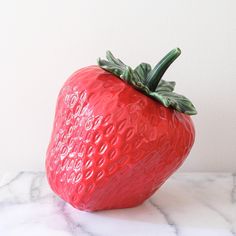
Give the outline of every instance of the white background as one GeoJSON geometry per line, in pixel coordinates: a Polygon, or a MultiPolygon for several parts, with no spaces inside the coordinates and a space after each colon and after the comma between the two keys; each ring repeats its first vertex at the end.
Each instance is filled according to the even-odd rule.
{"type": "Polygon", "coordinates": [[[177,46],[182,49],[182,55],[172,66],[164,76],[165,80],[175,80],[177,84],[176,91],[185,95],[190,98],[197,108],[198,115],[193,117],[196,129],[196,142],[190,155],[180,171],[236,171],[236,12],[236,0],[205,0],[193,1],[189,0],[175,1],[138,0],[134,1],[122,0],[117,1],[65,0],[40,0],[36,1],[28,0],[9,0],[0,2],[0,116],[0,170],[44,170],[44,164],[45,154],[51,131],[57,94],[63,83],[70,74],[81,67],[96,63],[97,56],[105,57],[105,52],[108,48],[116,55],[132,66],[144,61],[154,64],[171,49],[177,46]]]}

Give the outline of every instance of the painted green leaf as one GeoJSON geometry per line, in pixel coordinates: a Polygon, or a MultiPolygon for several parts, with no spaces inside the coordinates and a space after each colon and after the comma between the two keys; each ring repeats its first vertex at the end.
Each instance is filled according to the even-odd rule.
{"type": "Polygon", "coordinates": [[[166,107],[169,107],[186,114],[191,115],[197,114],[196,110],[194,106],[189,99],[182,95],[173,92],[175,87],[175,82],[171,81],[167,81],[160,79],[166,70],[170,65],[181,53],[180,49],[176,48],[170,52],[155,66],[153,71],[150,65],[146,63],[142,63],[135,68],[134,70],[130,67],[126,65],[119,59],[114,57],[112,53],[109,50],[106,54],[107,60],[98,59],[98,65],[105,70],[115,75],[121,79],[146,95],[161,103],[166,107]]]}
{"type": "Polygon", "coordinates": [[[166,107],[171,107],[180,112],[182,112],[189,115],[193,115],[197,114],[196,110],[194,106],[189,99],[182,95],[180,95],[176,93],[168,91],[163,91],[164,90],[158,92],[152,92],[151,91],[150,96],[159,101],[166,107]]]}
{"type": "Polygon", "coordinates": [[[150,64],[146,63],[141,63],[141,64],[137,66],[134,70],[134,74],[135,72],[137,77],[138,76],[141,82],[142,81],[144,84],[145,79],[150,71],[151,71],[151,67],[150,64]]]}
{"type": "Polygon", "coordinates": [[[175,91],[174,90],[176,83],[173,81],[169,81],[161,80],[158,85],[155,91],[158,92],[164,91],[169,92],[175,91]]]}

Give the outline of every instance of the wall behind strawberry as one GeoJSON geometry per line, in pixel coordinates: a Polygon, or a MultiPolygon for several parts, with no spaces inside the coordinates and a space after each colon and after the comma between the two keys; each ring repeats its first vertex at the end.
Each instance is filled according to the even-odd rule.
{"type": "Polygon", "coordinates": [[[235,89],[236,85],[236,1],[232,0],[219,1],[215,0],[203,1],[180,0],[166,1],[144,0],[129,1],[125,0],[113,1],[104,0],[96,1],[89,0],[85,1],[47,0],[34,1],[26,0],[11,0],[0,2],[0,102],[1,111],[0,122],[0,169],[7,170],[44,170],[44,158],[52,127],[56,98],[60,88],[67,77],[76,70],[84,66],[96,63],[97,57],[105,55],[105,51],[109,49],[133,67],[142,61],[149,62],[153,65],[168,51],[177,46],[182,49],[182,56],[176,61],[165,75],[164,79],[177,81],[176,91],[189,97],[197,108],[199,114],[193,118],[196,126],[196,142],[190,155],[180,171],[236,171],[236,111],[235,107],[236,101],[235,89]]]}

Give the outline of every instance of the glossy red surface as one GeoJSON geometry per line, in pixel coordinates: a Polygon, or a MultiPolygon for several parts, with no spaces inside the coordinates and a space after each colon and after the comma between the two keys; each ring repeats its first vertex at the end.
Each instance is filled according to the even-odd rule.
{"type": "Polygon", "coordinates": [[[194,128],[190,116],[167,108],[136,90],[113,75],[96,66],[91,66],[82,69],[73,74],[64,85],[60,92],[58,99],[53,130],[50,143],[47,151],[46,164],[47,175],[50,186],[56,194],[76,208],[88,211],[132,207],[140,204],[152,195],[181,164],[187,156],[194,142],[194,128]]]}

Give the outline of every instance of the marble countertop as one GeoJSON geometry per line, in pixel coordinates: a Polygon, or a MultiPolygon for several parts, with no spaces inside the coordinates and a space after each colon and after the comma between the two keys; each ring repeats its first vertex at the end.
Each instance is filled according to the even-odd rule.
{"type": "Polygon", "coordinates": [[[40,172],[21,172],[17,173],[0,173],[0,236],[28,235],[32,236],[72,236],[115,236],[119,235],[126,236],[193,236],[197,235],[206,236],[236,236],[236,174],[224,173],[196,173],[176,174],[171,177],[156,194],[139,207],[128,209],[114,210],[91,213],[79,211],[73,208],[54,195],[49,188],[44,173],[40,172]]]}

